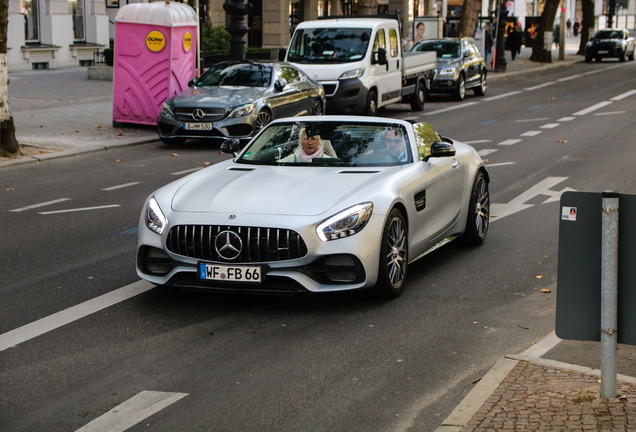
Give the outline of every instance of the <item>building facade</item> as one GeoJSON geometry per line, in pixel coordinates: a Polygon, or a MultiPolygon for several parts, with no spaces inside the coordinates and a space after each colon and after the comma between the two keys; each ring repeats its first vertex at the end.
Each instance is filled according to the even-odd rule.
{"type": "MultiPolygon", "coordinates": [[[[115,18],[121,6],[145,0],[9,0],[7,55],[9,71],[45,68],[59,68],[94,64],[97,55],[112,44],[116,29],[115,18]]],[[[278,50],[286,47],[290,39],[290,31],[298,22],[317,18],[321,16],[356,15],[357,0],[249,0],[253,7],[246,21],[251,30],[247,33],[248,46],[272,48],[272,59],[278,50]]],[[[414,20],[422,16],[447,18],[460,15],[463,0],[377,0],[378,13],[393,14],[400,10],[403,23],[403,36],[406,40],[412,37],[414,20]]],[[[183,0],[200,11],[203,21],[210,21],[215,25],[228,25],[223,5],[226,0],[183,0]]],[[[523,25],[526,16],[538,16],[542,10],[542,0],[506,0],[506,6],[510,16],[516,16],[523,25]]],[[[616,0],[614,27],[636,28],[634,21],[636,0],[616,0]]],[[[608,0],[595,0],[596,29],[607,28],[606,16],[608,0]]],[[[580,0],[564,0],[566,7],[566,19],[574,20],[581,17],[580,0]]],[[[482,0],[482,17],[488,17],[495,9],[497,0],[482,0]]]]}

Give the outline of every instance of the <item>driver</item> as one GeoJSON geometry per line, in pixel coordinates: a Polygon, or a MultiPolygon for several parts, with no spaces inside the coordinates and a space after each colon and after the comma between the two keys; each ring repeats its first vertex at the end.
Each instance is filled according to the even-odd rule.
{"type": "Polygon", "coordinates": [[[406,161],[405,145],[405,141],[401,133],[394,129],[387,129],[385,133],[385,142],[386,150],[391,154],[398,160],[403,162],[406,161]]]}
{"type": "Polygon", "coordinates": [[[329,142],[321,139],[318,128],[310,125],[308,127],[301,129],[299,134],[300,138],[300,143],[294,152],[287,156],[279,160],[279,162],[311,162],[315,158],[329,158],[336,157],[329,142]]]}

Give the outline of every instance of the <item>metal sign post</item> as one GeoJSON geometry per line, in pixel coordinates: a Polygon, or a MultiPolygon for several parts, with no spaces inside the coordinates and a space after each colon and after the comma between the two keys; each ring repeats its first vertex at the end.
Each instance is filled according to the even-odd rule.
{"type": "Polygon", "coordinates": [[[617,393],[617,371],[616,354],[617,346],[618,266],[619,193],[612,191],[604,191],[602,195],[602,209],[601,272],[601,398],[615,398],[617,393]]]}

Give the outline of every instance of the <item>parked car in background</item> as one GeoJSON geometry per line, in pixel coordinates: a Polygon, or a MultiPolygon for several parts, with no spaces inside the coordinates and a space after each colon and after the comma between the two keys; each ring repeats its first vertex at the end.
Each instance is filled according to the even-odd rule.
{"type": "Polygon", "coordinates": [[[477,96],[485,95],[487,88],[487,70],[484,58],[475,43],[473,38],[458,38],[429,39],[417,42],[410,51],[433,51],[437,53],[436,66],[436,75],[430,87],[429,93],[451,93],[454,99],[459,101],[463,100],[467,89],[472,89],[477,96]]]}
{"type": "Polygon", "coordinates": [[[276,120],[269,124],[241,151],[239,140],[230,140],[221,146],[222,151],[237,152],[233,159],[216,164],[164,186],[149,196],[140,215],[138,236],[137,271],[140,277],[158,285],[232,292],[241,291],[290,293],[338,291],[371,288],[383,297],[395,297],[401,293],[407,277],[407,265],[460,236],[469,244],[482,244],[488,231],[490,202],[488,186],[489,177],[482,159],[471,146],[439,135],[431,125],[387,118],[356,116],[321,116],[276,120]]]}
{"type": "Polygon", "coordinates": [[[587,43],[585,49],[585,62],[591,62],[594,58],[597,62],[604,58],[617,58],[621,61],[625,61],[627,57],[630,61],[634,60],[635,41],[626,29],[605,29],[597,32],[587,43]]]}
{"type": "Polygon", "coordinates": [[[189,138],[227,138],[249,139],[273,119],[303,115],[320,115],[324,113],[325,104],[324,91],[320,84],[292,65],[282,62],[231,61],[218,63],[210,68],[200,77],[191,81],[188,89],[164,102],[157,123],[159,137],[166,144],[180,144],[189,138]]]}

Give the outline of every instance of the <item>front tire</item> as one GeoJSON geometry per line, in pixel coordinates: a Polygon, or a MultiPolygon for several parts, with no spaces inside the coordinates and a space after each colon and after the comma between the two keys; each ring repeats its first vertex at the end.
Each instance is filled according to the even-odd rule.
{"type": "Polygon", "coordinates": [[[462,237],[467,244],[478,245],[482,243],[485,239],[489,228],[490,208],[490,200],[489,195],[488,182],[483,172],[480,171],[476,176],[472,188],[468,211],[466,228],[462,237]]]}
{"type": "Polygon", "coordinates": [[[419,111],[423,110],[425,104],[426,94],[426,87],[423,81],[418,81],[417,88],[416,92],[411,96],[410,104],[413,111],[419,111]]]}
{"type": "Polygon", "coordinates": [[[323,115],[323,103],[319,100],[315,100],[313,106],[311,113],[311,115],[323,115]]]}
{"type": "Polygon", "coordinates": [[[375,90],[370,90],[367,96],[367,100],[365,108],[365,114],[371,116],[376,116],[377,114],[378,107],[377,106],[377,96],[375,90]]]}
{"type": "Polygon", "coordinates": [[[377,284],[376,283],[375,290],[378,295],[384,298],[393,298],[398,297],[401,293],[407,276],[408,262],[408,229],[403,214],[397,209],[393,209],[389,214],[386,220],[383,231],[380,252],[380,259],[377,284]]]}
{"type": "Polygon", "coordinates": [[[272,121],[272,116],[270,112],[266,110],[262,110],[258,115],[254,126],[255,130],[255,133],[259,132],[262,129],[269,123],[272,121]]]}
{"type": "Polygon", "coordinates": [[[465,96],[466,88],[465,79],[463,75],[460,75],[455,89],[453,94],[453,98],[457,101],[461,101],[463,100],[465,96]]]}

